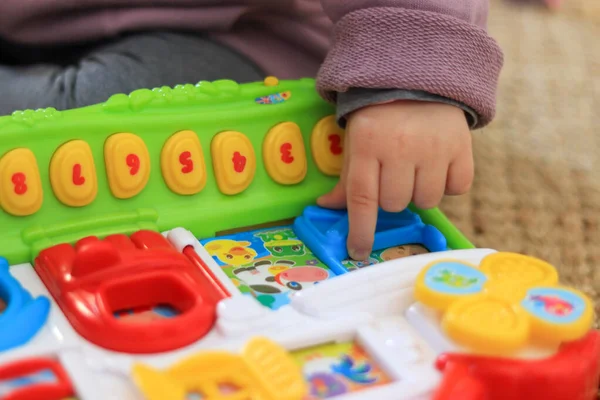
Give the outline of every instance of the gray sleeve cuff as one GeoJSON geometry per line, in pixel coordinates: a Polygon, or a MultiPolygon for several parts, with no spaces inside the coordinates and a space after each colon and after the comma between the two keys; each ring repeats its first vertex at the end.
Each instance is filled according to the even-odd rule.
{"type": "Polygon", "coordinates": [[[352,112],[364,107],[401,100],[406,100],[443,103],[455,106],[463,110],[470,128],[472,129],[477,125],[478,119],[477,113],[471,108],[461,103],[448,98],[422,91],[418,91],[398,89],[378,89],[352,88],[345,92],[340,92],[337,96],[337,119],[340,126],[345,128],[346,122],[346,116],[352,112]]]}

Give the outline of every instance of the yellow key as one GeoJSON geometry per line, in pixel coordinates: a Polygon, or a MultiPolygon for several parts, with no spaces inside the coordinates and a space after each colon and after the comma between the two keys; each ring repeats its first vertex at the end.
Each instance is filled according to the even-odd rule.
{"type": "Polygon", "coordinates": [[[469,348],[478,353],[492,355],[506,354],[517,350],[526,344],[529,338],[529,318],[525,311],[517,304],[502,298],[497,298],[484,294],[466,297],[455,302],[450,306],[444,315],[441,325],[449,337],[458,343],[469,348]]]}
{"type": "Polygon", "coordinates": [[[111,136],[106,140],[104,149],[105,155],[105,161],[109,185],[114,196],[121,199],[131,198],[141,192],[147,183],[150,175],[150,159],[147,147],[141,138],[131,133],[119,133],[111,136]]]}
{"type": "Polygon", "coordinates": [[[314,128],[311,135],[311,149],[314,160],[318,168],[323,174],[333,176],[339,176],[343,165],[343,156],[345,131],[338,126],[334,115],[323,118],[317,123],[314,128]]]}
{"type": "Polygon", "coordinates": [[[594,307],[592,301],[583,293],[577,290],[560,286],[552,287],[536,287],[529,290],[521,305],[530,317],[533,341],[537,342],[542,345],[557,345],[563,342],[578,340],[588,333],[592,327],[594,318],[594,307]]]}
{"type": "Polygon", "coordinates": [[[167,185],[174,193],[182,195],[192,195],[200,192],[205,186],[207,178],[205,162],[202,148],[197,135],[192,131],[187,130],[176,133],[168,139],[163,148],[161,154],[161,168],[163,176],[167,185]]]}
{"type": "Polygon", "coordinates": [[[522,298],[525,290],[535,286],[550,286],[558,284],[558,274],[555,268],[548,263],[536,258],[514,253],[498,252],[485,257],[480,264],[480,270],[487,275],[489,279],[489,283],[485,290],[492,291],[498,295],[503,295],[513,298],[522,298]]]}
{"type": "Polygon", "coordinates": [[[96,198],[98,187],[95,165],[92,152],[90,146],[85,142],[81,140],[74,140],[60,146],[54,154],[51,160],[50,167],[50,180],[55,196],[64,204],[73,207],[79,207],[88,205],[96,198]]]}
{"type": "Polygon", "coordinates": [[[267,171],[271,178],[278,183],[285,185],[292,185],[300,182],[305,178],[307,171],[307,162],[305,148],[302,134],[298,125],[292,122],[284,122],[273,127],[268,133],[263,143],[263,160],[267,171]]]}
{"type": "Polygon", "coordinates": [[[186,359],[163,372],[141,364],[134,364],[132,374],[135,382],[148,400],[186,400],[190,394],[199,394],[201,399],[212,400],[302,400],[309,392],[299,367],[285,350],[275,343],[266,339],[256,338],[248,343],[241,356],[219,351],[204,352],[186,359]]]}
{"type": "Polygon", "coordinates": [[[449,259],[435,261],[425,267],[417,277],[415,288],[415,299],[428,306],[442,311],[446,310],[452,303],[461,299],[467,296],[471,296],[482,292],[487,279],[485,275],[475,267],[462,261],[449,259]]]}
{"type": "Polygon", "coordinates": [[[269,339],[259,337],[250,340],[241,354],[249,366],[254,370],[256,375],[264,385],[265,389],[270,393],[273,400],[297,400],[304,399],[308,392],[308,387],[306,383],[301,370],[287,350],[269,339]]]}
{"type": "Polygon", "coordinates": [[[35,156],[31,150],[23,148],[19,148],[6,153],[0,160],[0,205],[6,213],[16,216],[25,216],[33,214],[39,210],[43,202],[43,192],[40,174],[35,156]]]}
{"type": "Polygon", "coordinates": [[[254,149],[249,139],[243,133],[232,131],[226,131],[218,134],[214,137],[211,143],[211,155],[215,174],[218,187],[223,194],[230,195],[234,195],[242,192],[252,183],[256,169],[256,161],[254,149]]]}

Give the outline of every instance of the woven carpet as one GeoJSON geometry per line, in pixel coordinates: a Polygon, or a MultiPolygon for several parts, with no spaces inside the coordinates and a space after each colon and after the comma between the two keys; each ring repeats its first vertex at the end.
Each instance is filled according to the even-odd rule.
{"type": "Polygon", "coordinates": [[[545,259],[558,268],[563,282],[582,290],[595,300],[597,316],[600,313],[600,0],[566,0],[563,10],[552,12],[539,7],[500,0],[492,1],[489,29],[505,52],[505,64],[499,87],[497,119],[488,127],[474,133],[476,176],[472,190],[468,195],[445,199],[441,207],[448,216],[477,246],[527,254],[545,259]]]}

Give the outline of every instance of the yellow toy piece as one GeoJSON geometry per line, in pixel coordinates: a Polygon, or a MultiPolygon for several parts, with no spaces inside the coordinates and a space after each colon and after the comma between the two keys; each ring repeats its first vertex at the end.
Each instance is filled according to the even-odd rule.
{"type": "Polygon", "coordinates": [[[485,257],[482,261],[479,269],[489,278],[490,282],[504,282],[508,283],[512,286],[517,286],[528,289],[535,286],[553,286],[558,284],[559,279],[557,271],[551,264],[536,258],[519,254],[502,252],[498,252],[485,257]]]}
{"type": "Polygon", "coordinates": [[[54,154],[50,163],[50,179],[53,191],[58,199],[64,204],[73,207],[81,207],[90,204],[96,197],[98,188],[95,164],[92,151],[88,143],[81,140],[75,140],[62,144],[54,154]]]}
{"type": "Polygon", "coordinates": [[[239,132],[231,131],[226,131],[218,134],[214,137],[211,143],[211,153],[214,171],[219,189],[223,194],[230,195],[234,195],[243,192],[253,181],[256,169],[256,160],[254,148],[248,137],[239,132]]]}
{"type": "Polygon", "coordinates": [[[134,364],[132,374],[135,381],[147,400],[186,400],[190,394],[197,394],[204,400],[301,400],[309,393],[300,369],[286,350],[277,344],[265,338],[256,338],[248,342],[241,355],[236,355],[225,352],[208,352],[199,354],[179,363],[165,371],[159,371],[141,364],[134,364]]]}
{"type": "Polygon", "coordinates": [[[279,79],[273,76],[269,76],[265,78],[263,82],[264,85],[270,87],[279,85],[279,79]]]}
{"type": "Polygon", "coordinates": [[[307,173],[307,160],[303,137],[299,126],[292,122],[285,122],[277,125],[269,131],[263,143],[263,160],[268,173],[274,181],[283,185],[289,185],[296,184],[304,180],[307,173]]]}
{"type": "Polygon", "coordinates": [[[161,152],[161,166],[162,174],[169,189],[177,194],[184,195],[192,195],[200,192],[205,186],[207,179],[207,175],[203,150],[199,140],[195,132],[188,130],[184,130],[176,133],[167,140],[161,152]]]}
{"type": "Polygon", "coordinates": [[[592,326],[594,315],[592,301],[581,292],[558,285],[558,273],[552,265],[538,259],[518,254],[498,252],[484,258],[478,268],[458,260],[438,260],[425,267],[418,276],[415,286],[415,298],[424,304],[442,312],[442,327],[451,339],[477,353],[496,355],[510,354],[529,344],[540,346],[554,346],[583,337],[592,326]]]}
{"type": "Polygon", "coordinates": [[[428,306],[441,311],[446,311],[454,301],[458,300],[469,294],[476,294],[481,292],[487,279],[485,275],[474,266],[464,262],[450,259],[446,260],[439,260],[426,266],[420,273],[417,278],[415,288],[415,296],[416,300],[428,306]]]}
{"type": "Polygon", "coordinates": [[[503,298],[495,298],[485,295],[477,295],[467,297],[453,303],[448,309],[444,316],[442,325],[449,337],[459,343],[464,343],[478,353],[503,353],[515,351],[527,344],[529,337],[529,321],[527,313],[520,307],[503,298]]]}
{"type": "Polygon", "coordinates": [[[106,140],[104,148],[106,170],[110,188],[114,196],[120,199],[127,199],[135,196],[143,190],[147,183],[150,176],[151,167],[149,153],[145,143],[140,137],[130,133],[118,133],[112,135],[106,140]]]}
{"type": "Polygon", "coordinates": [[[320,120],[315,126],[311,135],[311,149],[314,160],[318,168],[323,174],[333,176],[339,176],[341,172],[343,164],[343,158],[345,131],[338,126],[334,114],[320,120]]]}
{"type": "Polygon", "coordinates": [[[34,214],[41,208],[43,201],[43,192],[41,179],[36,158],[31,150],[23,148],[17,148],[5,154],[0,160],[0,207],[7,213],[16,216],[25,216],[34,214]]]}

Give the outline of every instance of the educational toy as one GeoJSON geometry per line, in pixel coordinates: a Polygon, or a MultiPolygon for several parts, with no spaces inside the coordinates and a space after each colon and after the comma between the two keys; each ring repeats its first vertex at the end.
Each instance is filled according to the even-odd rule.
{"type": "Polygon", "coordinates": [[[103,104],[62,112],[52,109],[18,112],[0,119],[0,332],[0,397],[4,400],[296,400],[593,400],[600,380],[600,333],[592,329],[593,306],[584,293],[561,285],[555,266],[524,255],[475,248],[438,209],[420,210],[412,206],[398,213],[379,212],[373,251],[367,260],[350,260],[347,250],[348,218],[346,210],[327,210],[314,205],[317,197],[334,187],[344,161],[344,130],[337,125],[332,107],[318,98],[312,80],[282,81],[270,76],[262,82],[240,85],[230,81],[204,82],[115,95],[103,104]]]}

